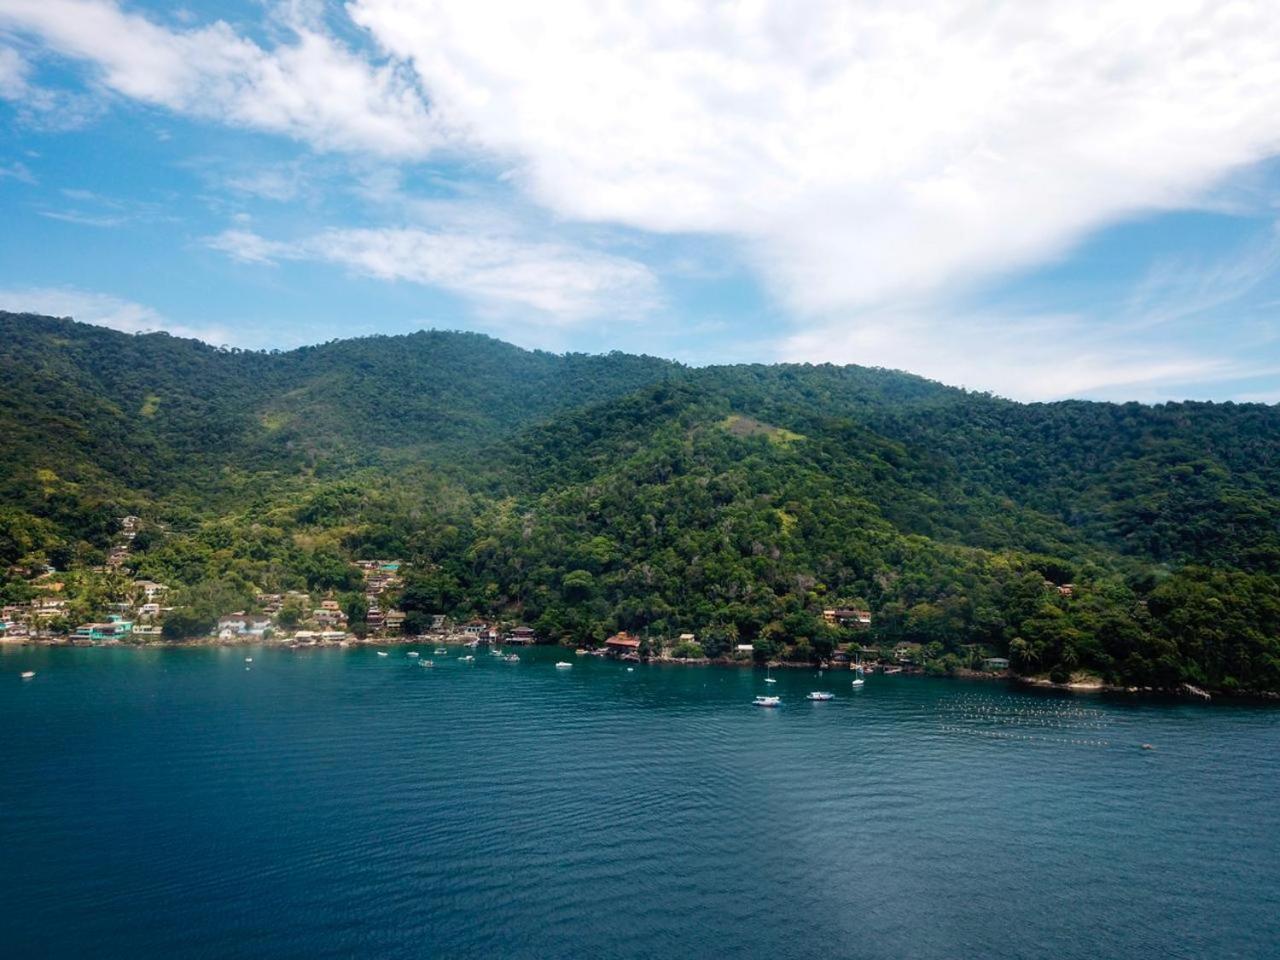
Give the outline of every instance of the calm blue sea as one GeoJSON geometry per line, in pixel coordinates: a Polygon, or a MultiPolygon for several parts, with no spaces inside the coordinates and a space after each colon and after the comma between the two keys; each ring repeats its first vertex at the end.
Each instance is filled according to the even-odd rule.
{"type": "Polygon", "coordinates": [[[1280,956],[1280,708],[1148,702],[1033,694],[990,683],[873,676],[855,693],[846,674],[776,672],[783,708],[769,712],[749,705],[766,688],[760,671],[622,665],[579,657],[568,672],[553,668],[563,651],[524,652],[522,664],[444,659],[423,670],[399,647],[383,658],[371,651],[26,649],[0,650],[0,957],[309,958],[335,957],[674,958],[1219,958],[1280,956]],[[824,687],[838,694],[834,703],[806,703],[804,693],[824,687]]]}

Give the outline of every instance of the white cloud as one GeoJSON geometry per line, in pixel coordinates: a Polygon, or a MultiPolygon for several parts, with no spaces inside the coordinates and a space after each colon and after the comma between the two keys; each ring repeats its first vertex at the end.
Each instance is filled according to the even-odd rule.
{"type": "Polygon", "coordinates": [[[412,0],[352,0],[350,14],[396,56],[412,62],[439,113],[483,148],[520,159],[519,174],[537,199],[567,217],[622,223],[648,230],[726,233],[743,239],[786,303],[807,316],[878,304],[1051,257],[1093,227],[1133,211],[1181,205],[1228,172],[1280,148],[1280,20],[1272,3],[1047,0],[1036,4],[841,2],[723,4],[570,2],[516,6],[491,0],[457,3],[412,0]]]}
{"type": "Polygon", "coordinates": [[[1226,174],[1280,150],[1280,19],[1267,1],[1044,0],[1034,5],[937,0],[905,5],[878,0],[714,5],[576,0],[530,5],[491,0],[352,0],[345,8],[392,59],[375,65],[326,33],[309,5],[287,7],[292,40],[267,50],[222,23],[175,31],[122,11],[111,0],[0,0],[0,19],[67,55],[91,61],[112,90],[148,102],[294,136],[321,147],[419,159],[438,146],[504,160],[535,199],[561,217],[663,231],[724,234],[740,240],[783,300],[801,316],[822,316],[914,296],[1051,258],[1099,224],[1139,211],[1188,205],[1226,174]]]}
{"type": "Polygon", "coordinates": [[[1052,316],[952,315],[888,311],[864,316],[855,322],[819,327],[784,338],[774,346],[779,359],[795,362],[852,363],[903,370],[947,383],[1027,401],[1089,396],[1131,399],[1141,394],[1150,399],[1165,399],[1173,388],[1190,383],[1243,378],[1248,373],[1232,360],[1163,344],[1119,343],[1101,334],[1087,319],[1071,315],[1052,316]]]}
{"type": "MultiPolygon", "coordinates": [[[[1232,375],[1235,366],[1207,354],[1099,336],[1099,324],[1078,315],[1042,318],[942,308],[994,276],[1058,257],[1094,229],[1139,212],[1241,202],[1222,188],[1224,178],[1280,151],[1280,17],[1266,0],[1041,0],[1037,3],[859,0],[701,4],[676,0],[515,4],[498,0],[351,0],[342,8],[381,50],[376,62],[327,33],[312,3],[286,7],[284,41],[264,46],[219,23],[171,28],[123,11],[113,0],[0,0],[0,24],[93,66],[102,84],[115,93],[182,112],[291,136],[317,147],[407,162],[433,155],[481,159],[558,220],[729,239],[748,256],[798,329],[779,348],[789,357],[845,359],[899,366],[1020,396],[1052,396],[1232,375]]],[[[444,287],[493,310],[532,309],[544,323],[604,316],[614,303],[653,303],[654,278],[635,262],[476,223],[447,222],[423,228],[329,230],[287,243],[242,230],[217,237],[215,245],[245,260],[305,259],[342,264],[363,275],[444,287]]],[[[1181,287],[1195,309],[1176,304],[1170,279],[1157,276],[1112,318],[1132,328],[1201,319],[1218,292],[1181,287]]],[[[398,179],[384,170],[365,184],[370,196],[398,193],[398,179]]],[[[241,189],[287,198],[288,184],[258,180],[241,189]]],[[[26,69],[0,59],[0,83],[26,69]]]]}
{"type": "Polygon", "coordinates": [[[15,100],[24,95],[28,89],[27,78],[28,68],[26,63],[18,51],[10,47],[0,46],[0,99],[15,100]]]}
{"type": "Polygon", "coordinates": [[[0,309],[52,316],[68,316],[81,322],[102,326],[130,334],[164,331],[176,336],[194,338],[216,345],[234,342],[230,333],[222,327],[194,327],[172,323],[154,308],[110,295],[65,287],[0,288],[0,309]]]}
{"type": "Polygon", "coordinates": [[[14,161],[10,163],[0,162],[0,180],[11,179],[30,185],[38,184],[38,180],[28,167],[20,161],[14,161]]]}
{"type": "Polygon", "coordinates": [[[225,22],[183,31],[169,30],[141,16],[124,12],[112,0],[0,0],[0,24],[36,37],[56,53],[91,62],[107,89],[134,99],[228,123],[289,135],[325,149],[366,150],[393,157],[421,157],[437,139],[425,104],[410,75],[393,64],[373,65],[301,19],[291,22],[293,41],[268,50],[237,34],[225,22]]]}
{"type": "Polygon", "coordinates": [[[1157,401],[1191,396],[1252,398],[1257,390],[1250,382],[1272,378],[1280,368],[1275,346],[1280,333],[1273,319],[1276,304],[1261,302],[1254,295],[1280,264],[1280,238],[1274,225],[1250,242],[1198,260],[1185,257],[1161,260],[1111,303],[1093,294],[1088,311],[1044,315],[1013,308],[940,307],[926,303],[908,307],[861,311],[852,321],[824,323],[780,339],[766,349],[785,360],[858,364],[908,370],[946,383],[993,391],[1022,401],[1087,396],[1099,399],[1157,401]]]}
{"type": "Polygon", "coordinates": [[[471,229],[331,229],[297,241],[274,241],[247,230],[229,230],[209,240],[210,246],[249,264],[301,260],[339,264],[361,275],[387,281],[403,281],[444,289],[473,301],[491,320],[500,321],[519,316],[528,324],[563,328],[604,316],[633,321],[653,309],[657,301],[657,282],[647,268],[635,261],[562,243],[532,240],[477,227],[471,229]]]}

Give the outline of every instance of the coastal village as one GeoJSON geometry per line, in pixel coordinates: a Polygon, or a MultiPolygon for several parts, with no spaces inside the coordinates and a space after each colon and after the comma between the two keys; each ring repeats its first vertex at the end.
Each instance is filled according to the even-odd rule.
{"type": "MultiPolygon", "coordinates": [[[[170,584],[129,576],[131,547],[142,523],[137,516],[120,517],[120,532],[103,565],[90,571],[112,582],[112,597],[92,620],[76,621],[74,614],[84,604],[75,604],[66,593],[67,575],[51,567],[27,571],[35,596],[24,603],[10,603],[0,608],[0,642],[81,645],[168,643],[195,644],[270,644],[293,647],[420,642],[501,647],[557,642],[555,637],[539,637],[531,626],[518,622],[477,618],[458,621],[437,613],[415,633],[406,631],[406,614],[396,606],[408,564],[401,559],[373,559],[353,561],[360,574],[364,607],[360,624],[353,624],[334,593],[291,591],[258,594],[251,608],[225,611],[207,633],[195,636],[171,636],[164,631],[165,620],[179,608],[171,600],[176,591],[170,584]]],[[[874,619],[871,610],[854,606],[835,606],[821,610],[822,620],[843,638],[817,666],[829,669],[861,668],[888,673],[919,672],[927,660],[921,643],[899,643],[887,648],[866,643],[874,619]]],[[[615,658],[632,664],[641,662],[799,665],[760,656],[755,643],[735,643],[717,657],[708,657],[696,633],[653,635],[618,631],[596,644],[578,647],[576,654],[615,658]]],[[[1010,661],[984,650],[972,650],[967,669],[976,673],[1005,673],[1010,661]]],[[[1070,597],[1072,585],[1050,586],[1070,597]]]]}

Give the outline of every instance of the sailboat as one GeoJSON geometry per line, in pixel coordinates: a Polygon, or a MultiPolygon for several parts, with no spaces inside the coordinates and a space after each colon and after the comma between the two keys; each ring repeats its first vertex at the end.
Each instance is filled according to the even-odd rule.
{"type": "Polygon", "coordinates": [[[770,684],[776,683],[778,681],[776,679],[771,677],[771,666],[767,664],[766,671],[766,677],[764,682],[770,684]]]}
{"type": "Polygon", "coordinates": [[[855,664],[855,676],[850,685],[855,688],[862,687],[865,683],[865,673],[859,659],[855,664]]]}

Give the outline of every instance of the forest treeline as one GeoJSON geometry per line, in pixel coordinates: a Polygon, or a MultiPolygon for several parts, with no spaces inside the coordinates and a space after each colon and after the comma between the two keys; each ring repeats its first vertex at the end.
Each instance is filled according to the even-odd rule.
{"type": "Polygon", "coordinates": [[[109,600],[110,586],[86,572],[101,565],[125,514],[143,518],[126,573],[171,584],[193,622],[293,588],[332,593],[358,609],[359,577],[351,560],[393,556],[409,562],[400,603],[413,630],[435,613],[487,616],[532,624],[544,636],[592,643],[619,629],[662,635],[695,632],[709,655],[749,642],[760,656],[822,659],[839,643],[916,644],[932,669],[950,669],[980,655],[1008,656],[1017,671],[1063,678],[1082,670],[1122,684],[1280,691],[1280,408],[1255,404],[1017,403],[891,371],[848,366],[750,365],[692,368],[645,356],[532,353],[477,334],[440,332],[340,341],[277,354],[224,350],[162,334],[127,335],[62,319],[0,313],[0,559],[5,603],[31,599],[33,573],[47,564],[65,572],[85,616],[109,600]],[[821,612],[836,605],[871,609],[872,628],[855,634],[825,622],[821,612]]]}

